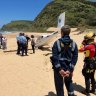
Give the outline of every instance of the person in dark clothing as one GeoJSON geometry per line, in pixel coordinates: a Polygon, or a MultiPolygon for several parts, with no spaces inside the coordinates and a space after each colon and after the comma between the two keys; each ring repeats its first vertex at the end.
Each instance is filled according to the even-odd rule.
{"type": "Polygon", "coordinates": [[[23,33],[18,33],[20,34],[16,37],[17,41],[17,53],[19,56],[21,49],[20,37],[22,34],[23,33]]]}
{"type": "Polygon", "coordinates": [[[4,35],[0,34],[0,50],[2,47],[2,40],[3,36],[4,35]]]}
{"type": "Polygon", "coordinates": [[[96,33],[90,32],[88,33],[84,36],[84,41],[83,39],[82,45],[79,50],[79,52],[84,52],[85,57],[84,60],[84,67],[83,65],[82,73],[85,79],[85,81],[86,91],[85,89],[82,93],[86,94],[86,96],[90,96],[90,92],[95,93],[94,94],[96,95],[95,80],[94,76],[95,72],[94,66],[93,65],[96,59],[95,56],[96,56],[95,53],[96,55],[96,50],[95,46],[96,42],[94,42],[95,34],[96,33]],[[91,91],[90,91],[90,83],[92,86],[91,87],[92,87],[91,91]]]}
{"type": "Polygon", "coordinates": [[[35,52],[35,42],[34,35],[31,35],[32,40],[31,38],[31,44],[33,52],[34,54],[35,52]]]}
{"type": "Polygon", "coordinates": [[[20,37],[21,51],[22,51],[21,56],[24,56],[24,52],[26,56],[28,56],[27,51],[27,40],[25,36],[24,37],[24,33],[22,33],[22,35],[20,37]]]}
{"type": "Polygon", "coordinates": [[[31,40],[29,36],[27,35],[25,36],[27,40],[27,45],[28,47],[28,42],[31,40]]]}
{"type": "Polygon", "coordinates": [[[68,92],[68,96],[75,96],[74,93],[74,91],[72,83],[72,74],[74,70],[74,65],[75,67],[78,57],[78,51],[77,44],[71,39],[69,35],[71,30],[69,26],[67,25],[66,25],[62,27],[61,30],[61,38],[56,41],[55,42],[52,48],[52,56],[51,58],[50,56],[53,67],[54,71],[54,79],[55,85],[57,96],[64,96],[63,84],[65,81],[65,85],[66,87],[68,92]]]}
{"type": "Polygon", "coordinates": [[[26,47],[27,49],[26,48],[27,52],[28,54],[28,42],[31,40],[29,36],[27,35],[25,36],[27,40],[27,45],[26,47]]]}

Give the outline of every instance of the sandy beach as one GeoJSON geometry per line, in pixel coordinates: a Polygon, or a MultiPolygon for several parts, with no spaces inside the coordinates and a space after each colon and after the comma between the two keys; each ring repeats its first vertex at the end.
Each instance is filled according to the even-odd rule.
{"type": "MultiPolygon", "coordinates": [[[[30,56],[25,56],[23,57],[16,55],[17,44],[16,43],[16,35],[19,33],[13,33],[11,34],[4,35],[7,37],[8,43],[8,48],[5,52],[0,49],[0,96],[56,96],[55,93],[54,81],[53,74],[52,65],[51,65],[49,57],[51,56],[51,47],[46,47],[42,50],[37,49],[35,54],[32,54],[31,45],[29,41],[29,46],[28,55],[30,56]]],[[[85,89],[84,79],[81,72],[83,65],[83,60],[84,56],[83,53],[79,53],[78,61],[74,71],[73,81],[75,92],[75,94],[78,96],[86,96],[80,92],[85,89]]],[[[79,46],[83,39],[84,34],[81,34],[77,35],[78,32],[71,32],[71,37],[78,45],[79,46]]],[[[31,33],[27,32],[26,34],[30,36],[32,34],[34,34],[36,37],[44,33],[31,33]]],[[[53,42],[60,37],[60,34],[58,34],[58,36],[51,42],[50,46],[52,46],[53,42]]],[[[65,89],[65,96],[67,96],[66,87],[65,89]]],[[[94,96],[92,93],[91,96],[94,96]]],[[[44,34],[46,34],[45,32],[44,34]]]]}

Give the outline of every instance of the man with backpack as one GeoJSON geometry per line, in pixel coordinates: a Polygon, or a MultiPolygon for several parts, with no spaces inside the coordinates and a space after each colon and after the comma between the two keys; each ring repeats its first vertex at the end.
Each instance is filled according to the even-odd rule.
{"type": "Polygon", "coordinates": [[[90,96],[90,92],[94,93],[96,96],[96,93],[95,88],[96,90],[95,85],[95,80],[94,76],[96,67],[96,43],[94,42],[95,34],[96,33],[90,32],[88,33],[84,36],[84,39],[82,43],[82,46],[79,50],[79,52],[84,52],[85,57],[84,60],[84,65],[82,71],[82,73],[85,79],[85,82],[86,90],[83,91],[84,94],[86,94],[86,96],[90,96]],[[91,92],[90,89],[90,82],[92,86],[91,92]]]}
{"type": "Polygon", "coordinates": [[[68,96],[75,96],[74,93],[74,91],[72,83],[72,74],[74,70],[74,65],[75,67],[78,57],[78,51],[77,44],[71,39],[69,35],[71,30],[69,26],[67,25],[66,25],[62,27],[61,30],[61,38],[56,41],[55,42],[52,49],[52,57],[50,57],[53,67],[54,71],[54,77],[55,85],[57,96],[64,96],[63,82],[65,82],[65,86],[66,86],[68,92],[68,96]]]}

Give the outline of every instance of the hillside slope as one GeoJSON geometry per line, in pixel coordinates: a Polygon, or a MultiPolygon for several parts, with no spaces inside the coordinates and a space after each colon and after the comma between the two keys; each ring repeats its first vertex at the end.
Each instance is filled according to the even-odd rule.
{"type": "Polygon", "coordinates": [[[1,29],[1,30],[6,31],[25,31],[30,30],[31,26],[32,28],[33,22],[34,21],[23,20],[20,20],[16,21],[12,21],[9,23],[5,25],[4,24],[2,28],[1,29]]]}
{"type": "MultiPolygon", "coordinates": [[[[22,29],[26,31],[26,30],[29,31],[44,31],[49,27],[56,27],[57,25],[57,19],[60,13],[65,12],[66,12],[66,22],[64,22],[72,27],[88,27],[86,28],[91,27],[96,27],[96,3],[91,2],[84,0],[55,0],[51,2],[45,6],[45,7],[35,19],[31,25],[29,24],[31,26],[27,26],[27,24],[23,25],[25,26],[19,26],[21,25],[17,24],[16,23],[15,30],[17,29],[20,30],[18,29],[22,30],[22,29]]],[[[3,30],[14,30],[14,24],[12,24],[16,22],[12,22],[8,24],[3,26],[2,29],[3,30]]]]}
{"type": "Polygon", "coordinates": [[[72,27],[76,27],[81,26],[79,27],[86,26],[84,27],[92,26],[96,26],[96,7],[93,5],[95,4],[87,1],[81,0],[56,0],[48,4],[36,18],[34,22],[35,22],[35,26],[39,27],[37,28],[41,28],[41,27],[46,29],[47,28],[51,26],[57,26],[57,19],[60,13],[65,12],[66,12],[66,24],[68,24],[72,27]]]}

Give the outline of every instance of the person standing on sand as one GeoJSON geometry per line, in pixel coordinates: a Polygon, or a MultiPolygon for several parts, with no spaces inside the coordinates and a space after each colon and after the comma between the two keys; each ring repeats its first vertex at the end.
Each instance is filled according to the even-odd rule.
{"type": "Polygon", "coordinates": [[[18,33],[20,34],[16,37],[17,41],[17,53],[19,56],[21,49],[20,37],[22,34],[23,33],[18,33]]]}
{"type": "Polygon", "coordinates": [[[21,51],[22,51],[21,56],[24,56],[24,52],[26,56],[28,56],[27,51],[27,40],[24,33],[22,33],[22,35],[20,37],[21,51]]]}
{"type": "Polygon", "coordinates": [[[2,40],[2,44],[3,50],[7,49],[7,38],[3,36],[2,40]]]}
{"type": "Polygon", "coordinates": [[[82,45],[79,50],[79,52],[84,52],[85,57],[84,60],[84,65],[82,71],[82,73],[85,79],[85,82],[86,90],[85,90],[81,92],[87,95],[85,96],[90,96],[90,92],[95,94],[96,95],[95,80],[94,73],[95,75],[96,65],[96,42],[94,41],[95,37],[95,33],[91,32],[87,33],[84,37],[84,41],[83,39],[82,45]],[[90,91],[90,84],[90,82],[92,86],[91,87],[92,87],[90,91]]]}
{"type": "Polygon", "coordinates": [[[25,36],[27,40],[27,51],[28,49],[28,42],[30,41],[30,37],[27,35],[25,36]]]}
{"type": "Polygon", "coordinates": [[[4,35],[0,34],[0,50],[2,47],[2,40],[3,36],[4,35]]]}
{"type": "Polygon", "coordinates": [[[72,83],[72,79],[74,68],[76,64],[78,57],[78,51],[77,44],[71,39],[69,35],[71,30],[69,26],[67,25],[66,25],[62,27],[61,30],[61,38],[56,41],[55,42],[52,48],[52,57],[50,57],[53,67],[54,71],[54,79],[56,91],[57,96],[64,96],[64,92],[63,87],[64,81],[65,83],[65,85],[67,89],[68,95],[69,96],[75,96],[74,93],[73,85],[72,83]]]}
{"type": "Polygon", "coordinates": [[[32,40],[31,38],[31,44],[33,52],[34,54],[35,52],[35,42],[34,35],[31,35],[32,40]]]}

